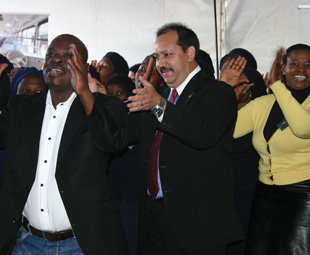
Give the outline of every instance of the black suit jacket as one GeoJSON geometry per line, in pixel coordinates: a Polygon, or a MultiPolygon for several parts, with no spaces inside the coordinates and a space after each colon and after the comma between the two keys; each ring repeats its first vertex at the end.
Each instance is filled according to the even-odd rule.
{"type": "MultiPolygon", "coordinates": [[[[160,149],[160,174],[165,204],[172,229],[180,246],[187,250],[197,250],[232,242],[242,238],[242,233],[233,203],[233,183],[231,158],[232,136],[237,113],[237,102],[233,89],[228,85],[208,77],[201,70],[188,83],[175,105],[168,103],[161,123],[148,112],[129,114],[125,122],[127,141],[132,142],[140,141],[141,161],[142,168],[140,174],[140,240],[142,240],[145,227],[147,195],[147,164],[152,142],[157,128],[164,132],[160,149]]],[[[161,94],[167,98],[170,88],[166,88],[161,94]]]]}
{"type": "MultiPolygon", "coordinates": [[[[117,98],[96,94],[94,107],[90,115],[86,116],[80,100],[77,96],[70,109],[63,132],[57,160],[56,175],[57,184],[71,224],[81,248],[85,254],[127,254],[126,242],[120,219],[119,210],[107,183],[106,173],[108,166],[109,152],[120,149],[120,124],[122,116],[122,106],[117,98]]],[[[35,178],[38,157],[41,128],[45,109],[46,94],[40,94],[32,96],[17,96],[12,99],[8,107],[0,116],[0,147],[7,146],[7,157],[3,182],[0,192],[0,251],[5,254],[3,247],[13,241],[16,232],[21,223],[21,215],[29,193],[35,178]]]]}

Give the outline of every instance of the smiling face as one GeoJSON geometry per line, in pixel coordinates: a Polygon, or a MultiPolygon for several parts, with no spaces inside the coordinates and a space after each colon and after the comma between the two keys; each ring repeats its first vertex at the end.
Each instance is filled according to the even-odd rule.
{"type": "Polygon", "coordinates": [[[310,51],[302,49],[298,49],[289,53],[287,57],[287,63],[282,65],[282,70],[285,75],[286,81],[287,86],[291,87],[293,89],[299,90],[304,89],[310,86],[310,51]]]}
{"type": "Polygon", "coordinates": [[[86,63],[87,61],[87,49],[78,38],[70,35],[60,35],[53,40],[49,46],[46,54],[44,66],[43,75],[45,82],[51,90],[60,90],[73,91],[71,84],[71,74],[69,70],[67,61],[72,58],[72,54],[70,51],[70,45],[74,43],[77,47],[77,49],[81,55],[83,62],[86,63]]]}
{"type": "Polygon", "coordinates": [[[196,68],[197,64],[194,59],[195,59],[195,50],[194,46],[188,47],[184,53],[182,47],[177,44],[178,39],[178,35],[176,31],[172,30],[168,32],[159,36],[156,41],[155,45],[154,56],[156,60],[156,67],[158,71],[162,76],[164,80],[169,87],[176,88],[182,84],[182,83],[192,71],[196,68]]]}
{"type": "Polygon", "coordinates": [[[59,87],[67,88],[71,88],[71,74],[68,68],[67,60],[71,59],[72,55],[70,51],[70,45],[72,42],[71,40],[63,38],[56,38],[52,42],[48,48],[45,59],[43,75],[46,83],[49,87],[51,89],[59,87]]]}

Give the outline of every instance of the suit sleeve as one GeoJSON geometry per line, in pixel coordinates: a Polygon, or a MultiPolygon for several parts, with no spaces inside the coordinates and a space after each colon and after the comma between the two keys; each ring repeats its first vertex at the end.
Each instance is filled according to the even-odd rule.
{"type": "Polygon", "coordinates": [[[189,102],[185,105],[184,109],[178,105],[174,105],[168,102],[163,120],[159,125],[158,128],[164,132],[176,138],[183,143],[197,150],[204,150],[216,145],[223,136],[232,129],[235,124],[237,112],[237,103],[235,94],[232,88],[228,85],[222,82],[215,81],[212,85],[200,88],[192,97],[189,102]]]}
{"type": "Polygon", "coordinates": [[[8,135],[8,132],[10,120],[10,115],[9,104],[2,112],[1,110],[0,119],[0,149],[6,148],[8,135]]]}
{"type": "Polygon", "coordinates": [[[117,98],[111,96],[107,96],[102,94],[96,93],[94,105],[91,114],[85,118],[88,124],[90,130],[93,136],[97,147],[104,152],[114,152],[123,149],[124,147],[122,123],[122,115],[123,110],[121,101],[117,98]]]}

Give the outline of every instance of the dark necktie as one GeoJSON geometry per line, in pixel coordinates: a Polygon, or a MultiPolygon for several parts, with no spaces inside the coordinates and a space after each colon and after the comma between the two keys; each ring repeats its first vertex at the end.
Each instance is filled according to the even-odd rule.
{"type": "MultiPolygon", "coordinates": [[[[158,177],[158,172],[159,154],[160,146],[162,138],[163,132],[159,131],[158,131],[154,138],[151,149],[148,162],[148,189],[153,200],[156,199],[159,190],[158,177]]],[[[176,98],[178,94],[176,89],[173,89],[171,96],[169,101],[174,104],[176,98]]]]}

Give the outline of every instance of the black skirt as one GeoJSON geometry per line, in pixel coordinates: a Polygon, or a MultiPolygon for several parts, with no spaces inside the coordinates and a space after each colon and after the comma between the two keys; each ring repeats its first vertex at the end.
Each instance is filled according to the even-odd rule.
{"type": "Polygon", "coordinates": [[[245,255],[303,255],[310,254],[310,180],[306,180],[295,184],[279,186],[275,185],[266,185],[259,182],[256,189],[252,206],[252,212],[248,233],[248,237],[245,255]]]}

